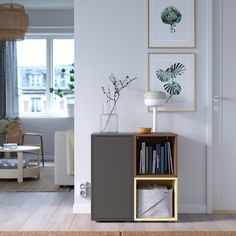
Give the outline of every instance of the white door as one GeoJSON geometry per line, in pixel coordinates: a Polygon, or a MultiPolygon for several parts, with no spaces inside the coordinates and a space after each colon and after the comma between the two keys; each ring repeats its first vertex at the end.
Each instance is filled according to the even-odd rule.
{"type": "Polygon", "coordinates": [[[235,25],[236,5],[236,0],[214,0],[213,3],[213,160],[214,166],[213,183],[213,210],[228,211],[236,211],[236,29],[235,25]]]}

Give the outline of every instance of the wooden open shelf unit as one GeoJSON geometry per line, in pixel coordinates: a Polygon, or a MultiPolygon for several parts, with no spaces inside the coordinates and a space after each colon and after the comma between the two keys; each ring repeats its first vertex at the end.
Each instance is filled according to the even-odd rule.
{"type": "Polygon", "coordinates": [[[178,186],[177,163],[177,134],[166,132],[161,133],[141,134],[135,134],[134,151],[134,209],[134,221],[177,221],[178,217],[178,186]],[[138,211],[138,199],[137,194],[138,185],[143,184],[148,185],[149,183],[152,184],[163,185],[173,189],[172,204],[174,205],[172,206],[173,212],[172,217],[165,218],[159,217],[148,217],[146,218],[142,217],[138,217],[137,213],[138,211]],[[173,173],[154,173],[156,174],[148,173],[140,174],[140,154],[141,146],[142,142],[145,142],[146,146],[151,146],[154,150],[157,143],[163,146],[165,142],[169,142],[170,144],[172,160],[173,168],[173,173]]]}

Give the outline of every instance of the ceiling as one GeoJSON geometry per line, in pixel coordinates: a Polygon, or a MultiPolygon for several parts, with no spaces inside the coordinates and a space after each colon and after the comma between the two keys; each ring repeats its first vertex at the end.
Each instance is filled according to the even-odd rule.
{"type": "Polygon", "coordinates": [[[5,3],[12,3],[10,2],[21,4],[27,9],[73,9],[74,5],[74,0],[0,0],[0,4],[5,3]]]}

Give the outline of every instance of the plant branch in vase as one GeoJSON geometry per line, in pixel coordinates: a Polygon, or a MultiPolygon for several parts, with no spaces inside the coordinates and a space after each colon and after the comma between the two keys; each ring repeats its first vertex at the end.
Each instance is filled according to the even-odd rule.
{"type": "Polygon", "coordinates": [[[114,74],[111,74],[109,77],[110,85],[106,86],[108,87],[106,88],[102,86],[101,89],[106,98],[106,103],[110,105],[111,105],[111,109],[109,110],[107,119],[106,120],[105,124],[101,129],[102,132],[106,132],[105,131],[111,119],[112,115],[115,110],[116,106],[121,94],[121,91],[125,88],[131,83],[135,80],[137,79],[137,77],[131,78],[127,75],[124,79],[117,80],[114,74]]]}

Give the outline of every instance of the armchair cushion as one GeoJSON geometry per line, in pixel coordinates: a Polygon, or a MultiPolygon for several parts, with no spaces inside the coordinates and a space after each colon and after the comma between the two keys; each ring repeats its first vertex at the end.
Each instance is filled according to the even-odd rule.
{"type": "Polygon", "coordinates": [[[3,118],[1,119],[0,120],[0,145],[4,145],[2,144],[8,142],[13,143],[22,144],[23,129],[22,131],[22,129],[20,120],[17,118],[3,118]]]}

